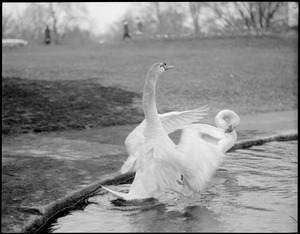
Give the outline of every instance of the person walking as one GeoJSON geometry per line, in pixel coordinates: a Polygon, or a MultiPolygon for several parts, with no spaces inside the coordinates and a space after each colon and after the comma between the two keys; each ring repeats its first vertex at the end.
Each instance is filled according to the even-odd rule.
{"type": "Polygon", "coordinates": [[[136,34],[141,35],[143,34],[143,25],[139,18],[140,17],[135,18],[137,19],[137,29],[136,34]]]}
{"type": "Polygon", "coordinates": [[[131,37],[129,33],[129,28],[127,20],[124,20],[123,22],[124,32],[123,36],[123,40],[127,39],[125,38],[131,39],[131,37]]]}
{"type": "Polygon", "coordinates": [[[45,44],[48,45],[51,43],[51,32],[48,25],[47,24],[45,31],[45,44]]]}

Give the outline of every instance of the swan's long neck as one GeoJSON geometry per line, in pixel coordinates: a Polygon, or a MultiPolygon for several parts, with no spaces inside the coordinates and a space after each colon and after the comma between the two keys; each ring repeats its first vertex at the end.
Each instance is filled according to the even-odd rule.
{"type": "Polygon", "coordinates": [[[162,127],[162,125],[158,115],[155,98],[155,88],[158,76],[157,74],[150,70],[147,75],[146,81],[144,86],[143,99],[143,108],[147,125],[151,125],[153,127],[158,127],[158,128],[162,127]]]}

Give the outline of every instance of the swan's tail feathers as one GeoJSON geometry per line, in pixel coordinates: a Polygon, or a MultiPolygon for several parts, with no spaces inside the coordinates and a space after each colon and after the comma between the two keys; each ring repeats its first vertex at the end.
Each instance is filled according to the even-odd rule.
{"type": "Polygon", "coordinates": [[[120,192],[114,191],[102,185],[102,188],[109,192],[110,193],[118,198],[125,200],[129,200],[130,199],[129,194],[127,194],[120,192]]]}
{"type": "Polygon", "coordinates": [[[137,154],[135,153],[131,155],[130,155],[127,160],[123,165],[121,168],[121,170],[120,170],[122,174],[123,174],[130,171],[131,170],[135,171],[134,170],[134,168],[137,158],[137,154]]]}

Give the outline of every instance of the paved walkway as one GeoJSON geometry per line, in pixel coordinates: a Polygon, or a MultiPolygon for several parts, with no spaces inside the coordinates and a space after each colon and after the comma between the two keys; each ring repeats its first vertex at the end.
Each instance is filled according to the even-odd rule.
{"type": "MultiPolygon", "coordinates": [[[[127,158],[124,142],[125,138],[136,125],[123,125],[89,130],[56,132],[40,134],[27,134],[16,136],[2,136],[2,221],[1,232],[19,232],[24,231],[25,226],[44,215],[49,205],[55,205],[56,201],[71,194],[75,191],[90,187],[94,182],[108,178],[111,173],[118,176],[118,171],[123,163],[127,158]]],[[[241,122],[237,129],[238,143],[276,136],[282,136],[298,134],[298,111],[286,111],[245,116],[240,116],[241,122]]],[[[179,138],[179,133],[174,133],[170,136],[176,142],[179,138]]],[[[213,123],[213,118],[209,118],[206,122],[213,123]]]]}

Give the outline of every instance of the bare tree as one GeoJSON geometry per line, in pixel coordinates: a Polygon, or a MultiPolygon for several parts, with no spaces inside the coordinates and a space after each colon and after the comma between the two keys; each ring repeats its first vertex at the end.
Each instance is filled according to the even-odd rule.
{"type": "Polygon", "coordinates": [[[252,29],[263,28],[268,29],[271,25],[271,21],[274,17],[274,16],[278,11],[282,2],[235,2],[235,6],[248,29],[252,29]]]}
{"type": "Polygon", "coordinates": [[[2,35],[4,35],[8,32],[6,31],[9,31],[10,21],[11,23],[11,18],[12,14],[11,13],[7,14],[6,15],[3,11],[2,18],[2,35]]]}
{"type": "Polygon", "coordinates": [[[158,23],[157,26],[157,33],[161,35],[160,36],[164,35],[173,36],[179,36],[183,34],[187,31],[187,27],[184,26],[185,21],[188,16],[185,9],[184,8],[184,3],[176,2],[177,3],[173,2],[171,3],[169,2],[159,5],[157,1],[155,4],[156,14],[156,18],[158,23]]]}
{"type": "Polygon", "coordinates": [[[162,15],[163,23],[161,23],[161,27],[164,34],[166,34],[170,36],[180,37],[180,36],[185,34],[189,31],[190,31],[186,26],[185,28],[184,23],[186,19],[186,15],[179,11],[178,8],[174,7],[170,7],[162,13],[162,15]]]}
{"type": "Polygon", "coordinates": [[[258,2],[259,24],[260,23],[261,28],[270,28],[270,23],[276,12],[278,11],[281,4],[281,2],[258,2]]]}
{"type": "MultiPolygon", "coordinates": [[[[77,31],[81,28],[77,27],[83,23],[90,23],[86,17],[87,11],[85,7],[82,3],[78,3],[74,2],[73,3],[65,2],[53,2],[49,3],[28,3],[27,6],[22,13],[19,12],[14,14],[14,17],[10,20],[11,18],[5,15],[2,21],[3,29],[7,30],[10,21],[11,26],[10,26],[12,33],[15,37],[23,38],[28,40],[43,41],[44,37],[44,31],[47,24],[52,30],[51,34],[55,44],[59,44],[63,42],[66,37],[67,33],[74,31],[72,35],[78,35],[83,36],[77,31]]],[[[89,34],[85,33],[88,38],[89,34]]]]}
{"type": "Polygon", "coordinates": [[[143,8],[143,14],[147,15],[149,17],[150,21],[148,19],[149,24],[154,25],[155,25],[154,28],[156,29],[156,33],[159,33],[157,34],[163,33],[163,25],[162,27],[163,21],[162,16],[161,3],[159,2],[150,2],[148,6],[143,8]]]}
{"type": "Polygon", "coordinates": [[[215,16],[213,17],[214,21],[212,23],[216,28],[216,20],[220,20],[222,22],[222,26],[219,26],[219,31],[228,30],[233,32],[233,33],[237,32],[240,28],[240,26],[239,22],[235,17],[231,9],[232,3],[233,2],[212,2],[207,5],[211,8],[214,13],[215,16]]]}
{"type": "Polygon", "coordinates": [[[24,35],[26,35],[27,39],[33,40],[37,40],[41,37],[43,36],[43,32],[47,23],[49,16],[44,5],[35,3],[31,3],[24,11],[22,15],[17,18],[22,18],[22,22],[19,28],[19,31],[24,35]]]}
{"type": "Polygon", "coordinates": [[[197,38],[200,34],[200,27],[199,22],[200,10],[203,3],[201,2],[189,2],[189,8],[193,21],[195,35],[197,38]]]}
{"type": "Polygon", "coordinates": [[[41,34],[45,24],[45,20],[48,19],[46,15],[42,14],[43,10],[43,6],[35,3],[31,3],[25,8],[23,12],[17,12],[11,13],[8,18],[4,13],[3,15],[4,17],[2,23],[4,32],[8,34],[13,37],[22,38],[28,40],[36,40],[41,34]]]}
{"type": "Polygon", "coordinates": [[[159,37],[168,34],[174,36],[178,36],[185,33],[187,31],[191,31],[188,27],[184,25],[187,15],[186,8],[184,3],[154,2],[149,2],[145,3],[137,3],[123,15],[121,19],[110,27],[109,37],[114,39],[119,40],[120,36],[120,32],[122,32],[122,25],[121,23],[122,19],[127,19],[130,30],[133,32],[136,24],[136,17],[138,16],[143,23],[143,37],[159,37]]]}
{"type": "Polygon", "coordinates": [[[48,3],[48,11],[52,25],[53,28],[54,40],[55,43],[58,44],[64,39],[67,31],[73,26],[81,20],[86,20],[85,16],[87,13],[87,11],[83,4],[78,3],[60,2],[50,2],[52,3],[48,3]]]}
{"type": "Polygon", "coordinates": [[[257,3],[255,2],[235,2],[235,6],[238,11],[239,12],[241,17],[244,21],[245,24],[249,30],[257,27],[256,23],[255,16],[256,7],[255,7],[257,3]]]}

